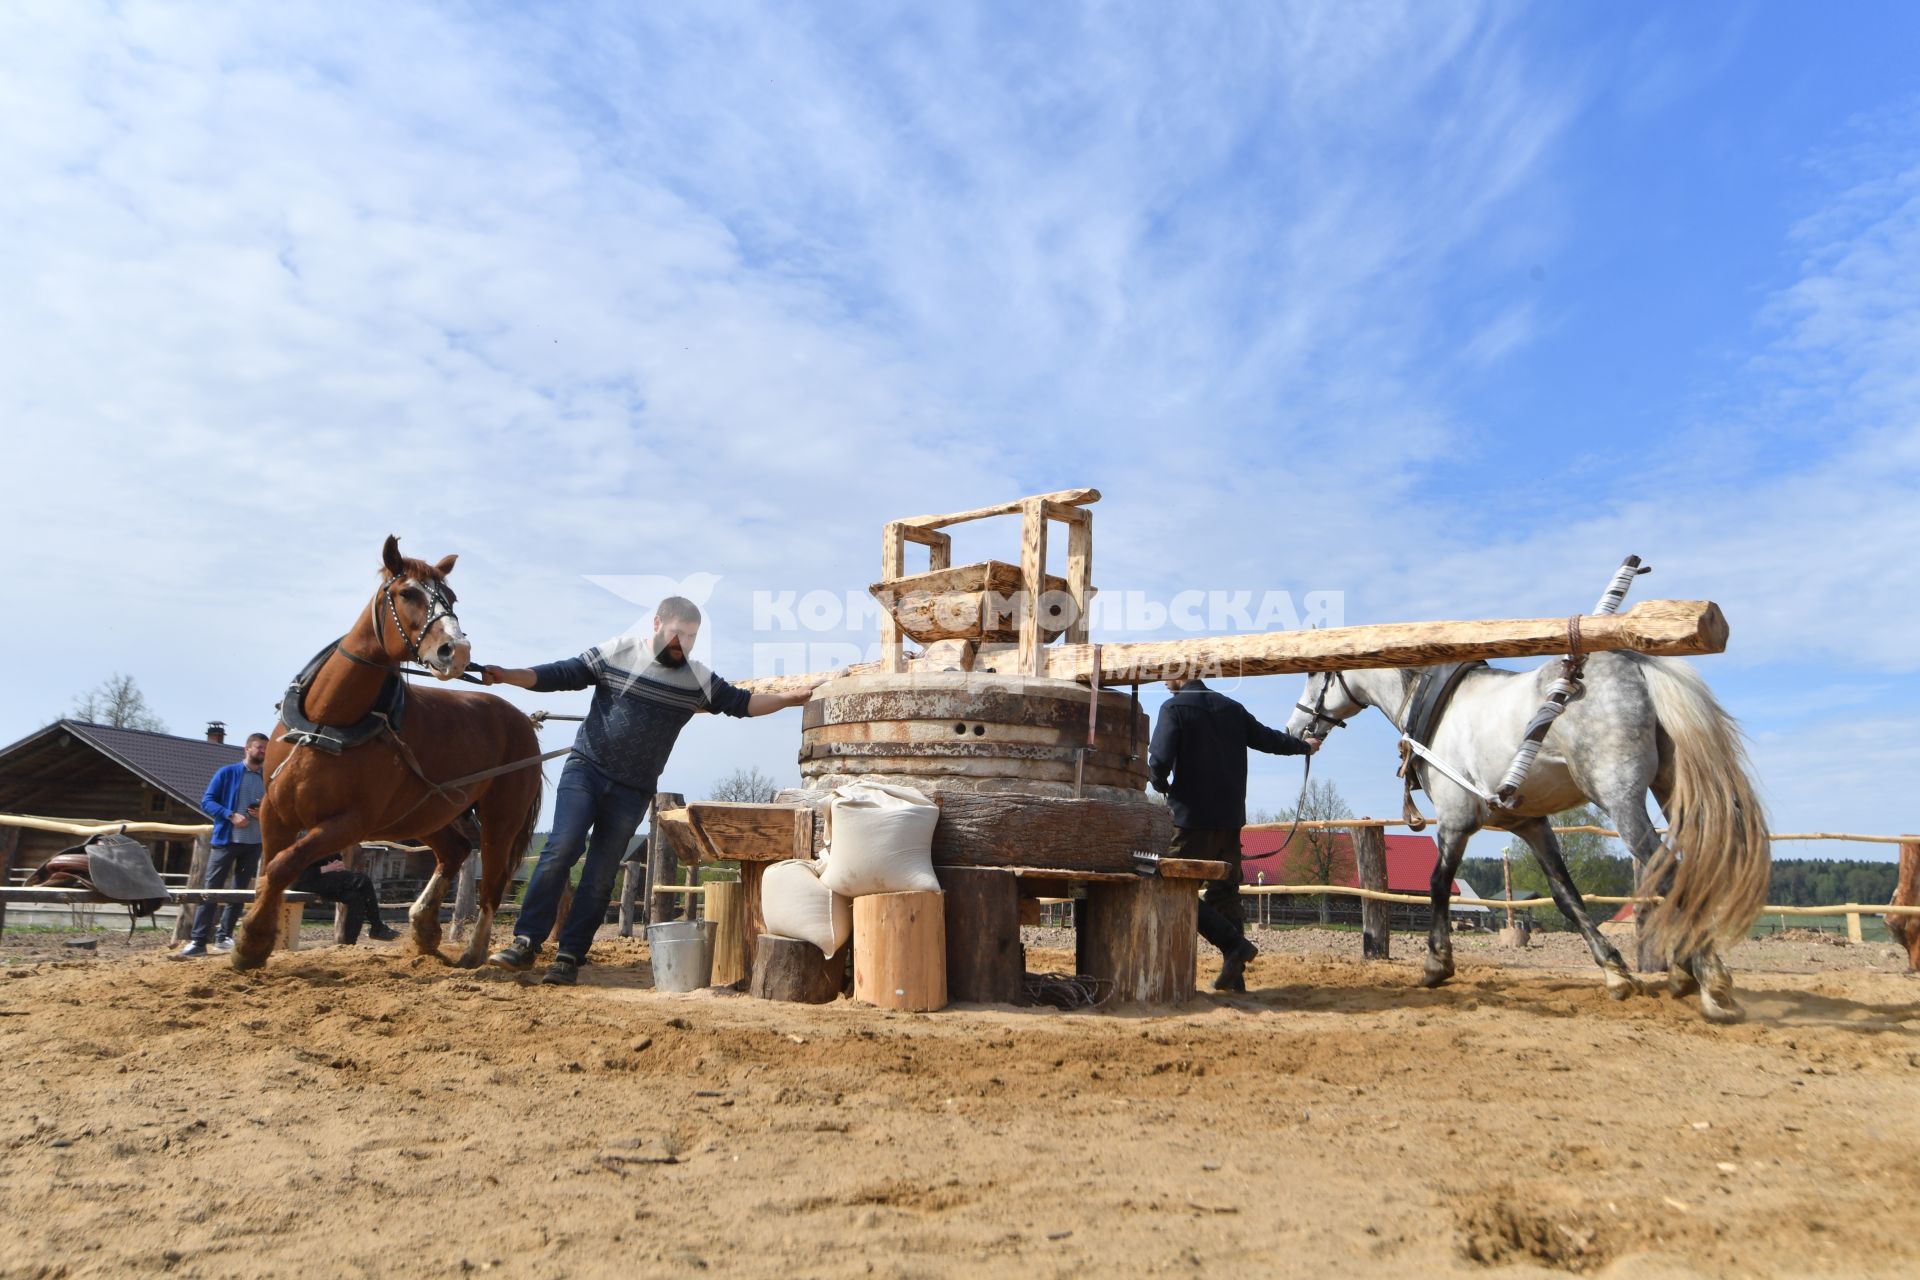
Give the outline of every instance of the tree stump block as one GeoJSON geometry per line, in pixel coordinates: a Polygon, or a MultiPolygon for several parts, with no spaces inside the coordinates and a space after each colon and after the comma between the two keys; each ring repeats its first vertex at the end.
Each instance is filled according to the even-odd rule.
{"type": "Polygon", "coordinates": [[[854,899],[854,998],[888,1009],[919,1012],[941,1009],[947,1004],[946,946],[943,895],[939,890],[867,895],[854,899]]]}
{"type": "Polygon", "coordinates": [[[968,867],[943,867],[939,873],[944,892],[947,990],[951,1000],[988,1003],[1015,1003],[1021,996],[1024,974],[1024,950],[1020,941],[1020,898],[1017,878],[1007,871],[968,867]]]}
{"type": "Polygon", "coordinates": [[[1185,1003],[1195,990],[1198,898],[1194,881],[1154,877],[1141,877],[1130,883],[1090,883],[1079,913],[1077,935],[1077,966],[1081,974],[1111,982],[1114,1000],[1161,1005],[1185,1003]]]}
{"type": "Polygon", "coordinates": [[[751,995],[764,999],[813,1004],[829,1003],[841,995],[846,957],[844,948],[832,958],[822,957],[818,947],[809,942],[761,933],[756,939],[749,988],[751,995]]]}
{"type": "Polygon", "coordinates": [[[707,884],[703,905],[705,917],[716,924],[711,982],[713,986],[739,988],[746,986],[751,973],[751,957],[747,946],[745,899],[742,885],[737,882],[714,881],[707,884]]]}
{"type": "MultiPolygon", "coordinates": [[[[1377,826],[1363,826],[1349,829],[1356,859],[1359,887],[1385,893],[1388,889],[1388,882],[1383,829],[1377,826]]],[[[1390,959],[1390,904],[1372,899],[1361,899],[1363,959],[1390,959]]]]}

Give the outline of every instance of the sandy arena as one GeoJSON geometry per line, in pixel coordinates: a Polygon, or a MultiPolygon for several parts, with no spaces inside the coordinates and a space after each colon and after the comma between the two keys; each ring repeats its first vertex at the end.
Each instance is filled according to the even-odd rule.
{"type": "MultiPolygon", "coordinates": [[[[543,988],[497,972],[467,973],[384,946],[332,949],[310,928],[308,951],[278,954],[260,974],[163,958],[151,933],[74,953],[59,935],[9,933],[0,947],[0,1046],[13,1078],[0,1112],[1,1276],[519,1275],[955,1276],[1429,1274],[1911,1275],[1920,1242],[1920,988],[1889,945],[1833,946],[1812,938],[1748,943],[1733,956],[1750,1021],[1720,1029],[1666,996],[1609,1003],[1592,966],[1563,934],[1516,955],[1464,936],[1457,981],[1436,993],[1416,987],[1419,938],[1397,935],[1393,963],[1362,965],[1354,933],[1265,933],[1246,997],[1200,997],[1180,1016],[967,1007],[924,1016],[651,991],[643,944],[604,940],[578,989],[543,988]]],[[[1068,968],[1068,953],[1032,947],[1030,969],[1068,968]]]]}

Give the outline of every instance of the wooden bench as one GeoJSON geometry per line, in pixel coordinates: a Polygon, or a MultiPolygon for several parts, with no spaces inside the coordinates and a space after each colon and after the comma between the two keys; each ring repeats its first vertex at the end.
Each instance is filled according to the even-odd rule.
{"type": "MultiPolygon", "coordinates": [[[[120,900],[108,898],[92,890],[36,886],[0,886],[0,902],[27,905],[66,906],[126,906],[120,900]]],[[[280,922],[278,950],[298,950],[302,912],[307,904],[321,900],[317,894],[290,891],[285,894],[280,922]]],[[[250,904],[254,898],[253,889],[178,889],[169,892],[170,902],[177,906],[205,903],[227,903],[250,904]]],[[[0,929],[4,929],[4,917],[0,917],[0,929]]]]}

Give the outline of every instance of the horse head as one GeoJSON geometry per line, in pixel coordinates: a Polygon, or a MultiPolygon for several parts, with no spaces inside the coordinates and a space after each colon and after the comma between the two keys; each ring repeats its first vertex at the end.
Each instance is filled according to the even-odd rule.
{"type": "Polygon", "coordinates": [[[1295,736],[1325,738],[1332,729],[1345,726],[1346,721],[1370,705],[1362,702],[1349,685],[1345,674],[1340,672],[1309,673],[1300,699],[1285,727],[1287,732],[1295,736]]]}
{"type": "Polygon", "coordinates": [[[445,580],[458,559],[452,554],[433,564],[400,555],[397,537],[389,534],[382,551],[381,584],[369,606],[385,656],[395,665],[412,658],[442,680],[453,679],[465,671],[470,659],[471,647],[453,610],[456,596],[445,580]]]}

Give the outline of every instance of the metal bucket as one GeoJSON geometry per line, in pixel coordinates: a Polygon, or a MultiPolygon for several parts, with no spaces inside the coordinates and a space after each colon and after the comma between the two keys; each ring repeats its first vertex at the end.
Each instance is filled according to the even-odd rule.
{"type": "Polygon", "coordinates": [[[718,923],[710,921],[676,921],[646,926],[646,933],[650,951],[655,989],[664,992],[690,992],[710,986],[712,969],[713,943],[718,923]]]}

